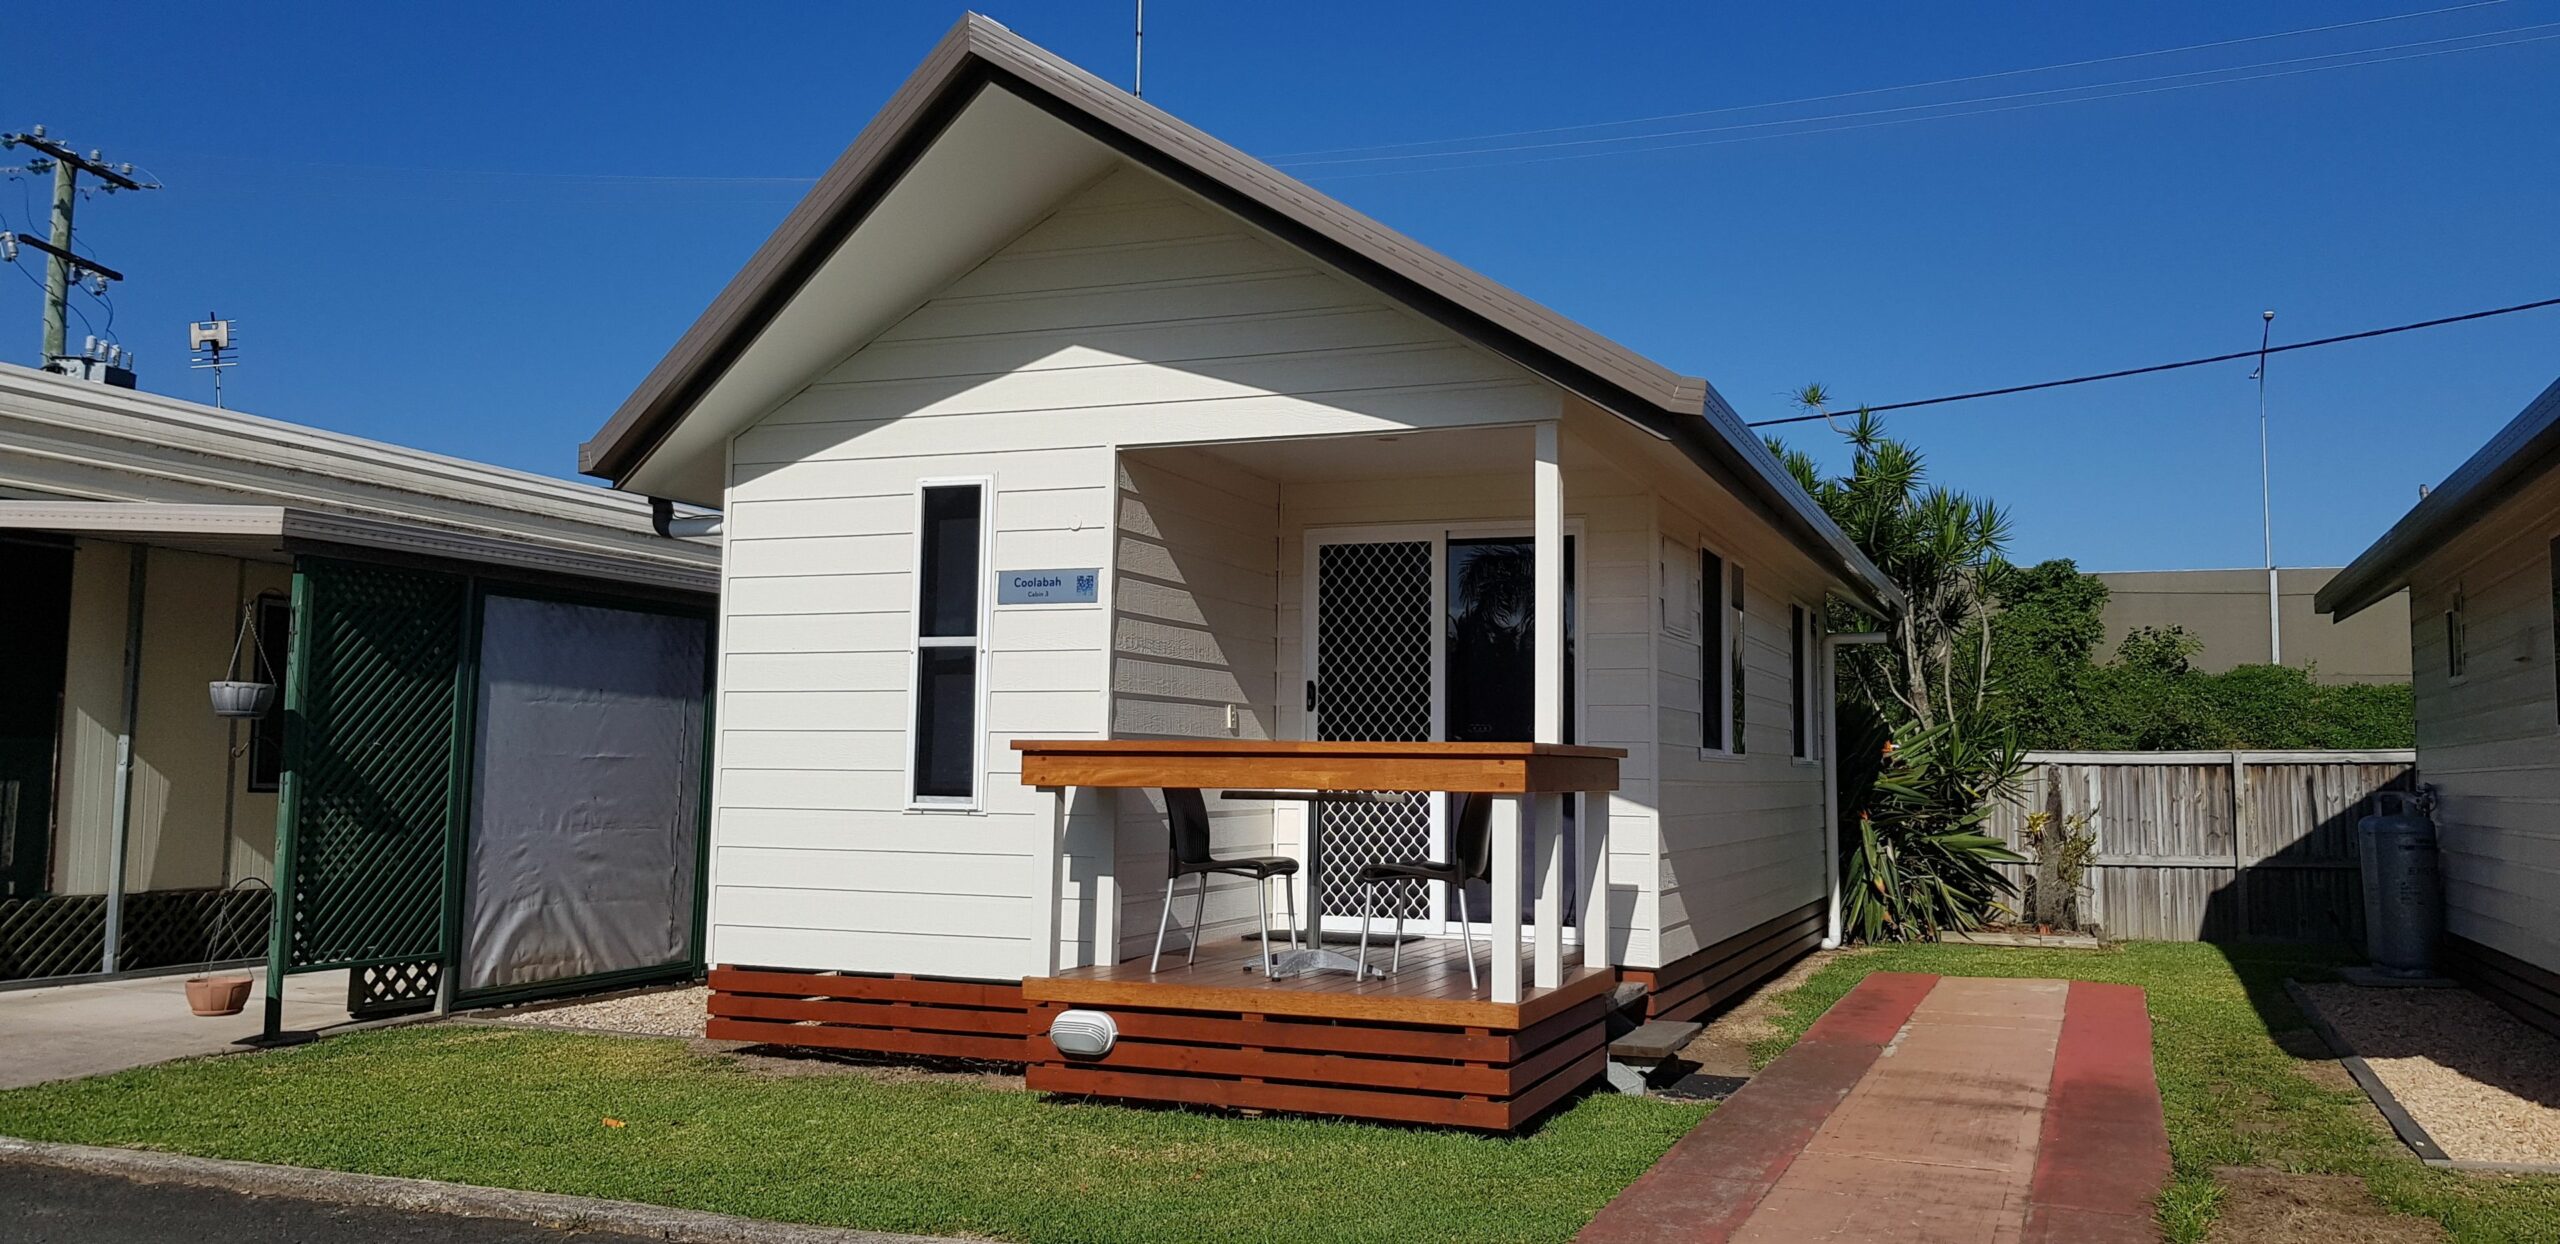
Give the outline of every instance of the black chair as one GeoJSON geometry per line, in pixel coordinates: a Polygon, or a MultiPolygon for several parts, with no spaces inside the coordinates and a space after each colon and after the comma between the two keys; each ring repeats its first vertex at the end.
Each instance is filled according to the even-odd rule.
{"type": "MultiPolygon", "coordinates": [[[[1260,894],[1263,973],[1268,977],[1272,967],[1269,880],[1293,878],[1300,867],[1296,859],[1284,857],[1213,857],[1210,853],[1210,821],[1200,789],[1170,788],[1162,790],[1169,830],[1170,856],[1164,906],[1149,972],[1157,972],[1171,915],[1176,882],[1184,876],[1198,876],[1194,918],[1186,932],[1187,964],[1196,962],[1197,938],[1205,911],[1205,898],[1210,875],[1217,873],[1255,878],[1260,894]]],[[[1289,937],[1293,948],[1298,944],[1294,885],[1286,886],[1289,937]]]]}
{"type": "MultiPolygon", "coordinates": [[[[1374,901],[1374,885],[1401,880],[1445,883],[1457,900],[1471,990],[1477,986],[1471,917],[1467,909],[1465,885],[1470,880],[1490,880],[1490,815],[1494,797],[1456,792],[1451,795],[1450,824],[1451,859],[1446,861],[1422,860],[1383,861],[1362,867],[1354,876],[1362,897],[1359,973],[1364,980],[1368,972],[1366,959],[1374,901]]],[[[1391,975],[1399,968],[1404,916],[1396,916],[1396,941],[1389,970],[1391,975]]]]}

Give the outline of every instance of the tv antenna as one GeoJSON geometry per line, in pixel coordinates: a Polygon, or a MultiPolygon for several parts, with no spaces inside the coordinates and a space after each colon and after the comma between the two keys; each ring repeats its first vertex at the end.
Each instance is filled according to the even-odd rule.
{"type": "Polygon", "coordinates": [[[239,360],[233,350],[234,323],[209,311],[207,320],[190,323],[189,330],[191,369],[211,371],[214,385],[214,404],[217,409],[224,409],[222,378],[223,371],[238,364],[239,360]]]}

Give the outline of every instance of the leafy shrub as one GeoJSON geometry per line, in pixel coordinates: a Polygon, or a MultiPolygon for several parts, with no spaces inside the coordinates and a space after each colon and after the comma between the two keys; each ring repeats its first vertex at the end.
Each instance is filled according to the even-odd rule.
{"type": "Polygon", "coordinates": [[[1974,929],[2009,910],[2005,901],[2016,890],[1997,865],[2023,861],[1999,839],[1980,830],[1995,805],[2012,795],[2024,770],[2023,755],[2006,734],[1989,738],[1962,715],[1934,727],[1907,725],[1897,733],[1868,706],[1854,701],[1841,704],[1839,720],[1839,784],[1842,825],[1841,887],[1844,928],[1862,941],[1933,940],[1945,929],[1974,929]]]}

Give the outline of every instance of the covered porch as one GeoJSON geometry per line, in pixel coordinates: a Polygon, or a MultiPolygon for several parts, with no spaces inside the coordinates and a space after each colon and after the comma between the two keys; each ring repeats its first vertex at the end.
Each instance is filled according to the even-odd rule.
{"type": "Polygon", "coordinates": [[[1585,438],[1613,419],[1529,423],[1120,450],[1109,740],[1017,740],[1023,785],[1049,792],[1062,858],[1052,970],[1025,978],[1030,1083],[1049,1091],[1511,1129],[1600,1073],[1610,968],[1609,807],[1625,748],[1585,747],[1580,600],[1595,532],[1622,522],[1611,503],[1634,490],[1585,438]],[[1177,879],[1165,808],[1167,790],[1200,790],[1211,812],[1210,855],[1283,856],[1299,867],[1268,884],[1217,872],[1177,879]],[[1454,821],[1460,799],[1489,801],[1490,866],[1480,881],[1356,883],[1362,866],[1463,855],[1454,821]],[[1063,1053],[1045,1034],[1062,1013],[1099,1010],[1121,1027],[1113,1048],[1097,1057],[1063,1053]],[[1199,908],[1208,910],[1197,963],[1170,954],[1199,908]],[[1275,954],[1273,978],[1263,975],[1263,927],[1281,951],[1294,912],[1301,952],[1275,954]],[[1352,962],[1364,908],[1372,913],[1368,975],[1352,962]],[[1094,808],[1110,809],[1108,844],[1095,833],[1094,808]]]}

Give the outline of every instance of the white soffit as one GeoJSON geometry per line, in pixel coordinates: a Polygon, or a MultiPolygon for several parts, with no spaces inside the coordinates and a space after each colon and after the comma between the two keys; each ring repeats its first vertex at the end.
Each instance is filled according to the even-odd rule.
{"type": "Polygon", "coordinates": [[[670,433],[620,488],[712,507],[723,504],[727,441],[1046,216],[1066,196],[1106,174],[1119,159],[1111,150],[1000,87],[982,90],[670,433]]]}

